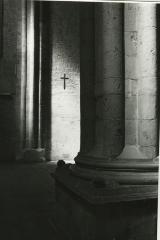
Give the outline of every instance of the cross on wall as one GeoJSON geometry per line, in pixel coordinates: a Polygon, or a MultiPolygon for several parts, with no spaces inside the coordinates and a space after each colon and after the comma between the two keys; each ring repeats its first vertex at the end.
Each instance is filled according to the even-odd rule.
{"type": "Polygon", "coordinates": [[[63,77],[60,78],[64,80],[64,91],[66,88],[66,80],[70,78],[66,77],[66,75],[65,73],[63,77]]]}

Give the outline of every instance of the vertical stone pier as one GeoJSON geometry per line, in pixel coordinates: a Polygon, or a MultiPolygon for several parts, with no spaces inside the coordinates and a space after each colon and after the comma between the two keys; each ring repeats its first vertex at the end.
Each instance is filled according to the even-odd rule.
{"type": "Polygon", "coordinates": [[[27,15],[28,13],[27,22],[27,68],[26,74],[27,76],[25,89],[26,91],[26,104],[25,109],[26,113],[25,120],[26,118],[25,131],[25,147],[28,148],[32,148],[34,139],[33,134],[34,130],[33,129],[34,118],[33,120],[34,115],[33,110],[34,112],[34,43],[35,45],[34,36],[34,5],[33,1],[29,1],[27,4],[27,15]]]}
{"type": "Polygon", "coordinates": [[[22,153],[20,158],[27,162],[34,161],[44,161],[44,150],[41,146],[41,137],[40,133],[41,131],[40,127],[41,117],[41,42],[42,26],[41,19],[42,15],[41,8],[41,4],[37,9],[39,18],[39,24],[37,27],[35,21],[35,16],[37,12],[35,12],[35,4],[32,0],[27,2],[26,7],[26,27],[27,25],[26,32],[26,45],[22,47],[26,48],[26,65],[24,66],[26,74],[21,91],[23,94],[24,99],[23,100],[23,116],[25,118],[20,120],[23,121],[24,119],[23,128],[23,142],[22,153]],[[36,66],[35,53],[36,49],[36,45],[38,46],[38,50],[40,53],[38,57],[38,67],[36,66]],[[35,92],[36,82],[35,78],[38,78],[38,97],[38,101],[34,101],[37,97],[35,97],[36,91],[35,92]],[[35,41],[36,37],[34,35],[38,32],[38,42],[35,41]],[[38,75],[35,69],[39,68],[38,75]],[[38,132],[37,134],[36,129],[38,124],[38,132]],[[35,115],[38,111],[38,117],[35,115]],[[35,32],[35,26],[36,28],[36,33],[35,32]]]}
{"type": "MultiPolygon", "coordinates": [[[[82,116],[88,117],[88,119],[94,116],[94,135],[92,132],[93,142],[91,149],[85,152],[81,146],[81,152],[76,160],[78,162],[83,162],[84,158],[80,156],[82,151],[85,156],[89,157],[87,163],[90,164],[89,158],[91,158],[91,164],[99,164],[99,162],[104,163],[120,154],[123,148],[124,138],[123,140],[124,124],[124,103],[123,64],[123,5],[112,3],[104,4],[106,3],[97,3],[94,8],[95,20],[95,30],[94,34],[95,38],[94,67],[93,71],[94,73],[94,82],[90,75],[90,80],[94,86],[92,94],[92,99],[94,99],[94,110],[87,109],[83,112],[84,107],[83,104],[87,104],[83,100],[84,95],[82,90],[81,96],[82,100],[81,109],[82,116]]],[[[83,73],[87,71],[88,65],[81,64],[81,86],[88,80],[88,76],[83,73]]],[[[85,60],[85,55],[81,55],[81,61],[83,64],[83,57],[85,60]]],[[[87,126],[82,126],[82,132],[84,132],[87,126]]],[[[87,132],[91,128],[91,124],[87,129],[87,132]]],[[[85,44],[82,48],[87,46],[85,44]]]]}
{"type": "Polygon", "coordinates": [[[124,89],[123,80],[123,30],[122,5],[120,4],[111,3],[107,4],[103,3],[104,4],[97,4],[95,8],[95,91],[96,113],[96,119],[95,126],[96,130],[95,137],[96,138],[95,142],[96,144],[93,151],[95,154],[95,156],[103,156],[108,159],[111,159],[119,154],[123,146],[123,118],[124,120],[123,111],[124,106],[123,103],[123,93],[124,89]]]}
{"type": "Polygon", "coordinates": [[[81,133],[80,152],[85,154],[85,153],[89,152],[92,148],[94,143],[94,135],[95,115],[95,111],[94,88],[94,77],[95,73],[94,68],[95,57],[94,48],[94,7],[92,3],[85,3],[80,5],[80,79],[81,79],[80,83],[81,95],[80,99],[81,117],[81,133]]]}
{"type": "Polygon", "coordinates": [[[156,47],[156,4],[128,4],[125,4],[124,14],[125,14],[124,28],[125,40],[125,146],[119,158],[122,159],[154,159],[157,155],[158,147],[157,130],[158,132],[157,123],[157,110],[157,75],[156,62],[157,58],[156,47]]]}

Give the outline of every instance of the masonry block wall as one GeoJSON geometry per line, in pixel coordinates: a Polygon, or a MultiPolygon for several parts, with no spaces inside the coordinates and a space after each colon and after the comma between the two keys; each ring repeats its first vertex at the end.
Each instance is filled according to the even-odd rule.
{"type": "MultiPolygon", "coordinates": [[[[73,160],[80,148],[80,87],[79,50],[79,11],[78,4],[74,3],[61,3],[52,2],[48,3],[43,3],[44,16],[48,12],[48,21],[44,19],[45,23],[44,27],[48,24],[48,32],[43,38],[47,37],[46,41],[47,47],[44,43],[44,48],[47,48],[49,41],[50,45],[49,47],[51,62],[50,70],[51,86],[51,137],[50,154],[49,158],[55,161],[59,159],[73,160]],[[67,79],[64,87],[64,80],[61,78],[66,74],[67,79]]],[[[44,85],[46,76],[44,74],[44,85]]]]}
{"type": "Polygon", "coordinates": [[[126,62],[125,71],[125,83],[126,87],[125,89],[126,109],[125,111],[126,115],[125,119],[126,123],[126,145],[138,145],[141,152],[147,158],[153,158],[157,156],[158,148],[158,138],[157,140],[158,125],[157,94],[158,90],[157,69],[157,29],[158,29],[157,25],[156,8],[155,3],[149,6],[146,4],[125,4],[125,20],[124,18],[125,26],[125,64],[126,62]]]}
{"type": "MultiPolygon", "coordinates": [[[[45,51],[47,47],[47,41],[49,40],[51,54],[47,57],[51,57],[51,64],[49,70],[51,75],[52,113],[53,125],[51,129],[52,139],[49,154],[53,151],[52,158],[54,160],[61,158],[69,160],[77,154],[79,141],[79,118],[80,113],[78,112],[80,92],[79,83],[79,58],[80,52],[79,38],[78,5],[71,3],[66,7],[65,3],[54,3],[49,3],[50,21],[47,36],[45,40],[45,51]],[[63,82],[61,78],[65,72],[69,78],[66,82],[67,89],[63,90],[63,82]],[[74,137],[70,138],[71,131],[74,137]],[[70,109],[68,113],[65,109],[70,109]],[[65,132],[60,130],[65,128],[65,132]]],[[[56,217],[55,221],[63,228],[64,232],[70,231],[76,239],[104,239],[108,236],[108,240],[128,240],[132,239],[137,240],[156,240],[156,232],[157,201],[148,200],[143,202],[137,201],[131,203],[108,205],[99,208],[91,206],[79,200],[68,191],[60,188],[58,194],[58,202],[56,206],[56,217]],[[96,231],[98,225],[98,231],[96,231]]],[[[3,54],[0,60],[0,110],[1,114],[0,123],[0,145],[2,160],[13,160],[23,145],[23,121],[24,117],[22,112],[23,108],[22,104],[25,74],[25,62],[26,58],[24,34],[25,36],[24,2],[17,0],[3,0],[4,11],[3,28],[3,54]]],[[[146,44],[149,42],[154,45],[155,41],[155,27],[153,18],[149,19],[153,12],[146,9],[147,19],[147,24],[142,31],[143,35],[138,36],[138,30],[135,30],[131,22],[126,21],[126,54],[125,56],[127,64],[131,64],[125,69],[132,72],[126,72],[126,94],[128,109],[135,109],[136,100],[134,101],[137,84],[139,76],[128,75],[134,73],[133,62],[139,51],[146,60],[141,67],[147,75],[141,75],[144,85],[142,86],[138,85],[140,90],[139,104],[142,113],[140,121],[147,131],[140,132],[141,136],[138,142],[142,151],[148,158],[156,156],[157,152],[157,114],[155,111],[156,102],[155,59],[155,48],[146,44]],[[151,37],[151,41],[146,40],[151,37]],[[154,85],[149,85],[150,81],[154,85]],[[137,36],[141,37],[137,40],[137,36]]],[[[97,114],[97,134],[99,131],[98,121],[108,121],[108,113],[99,112],[100,108],[108,106],[103,104],[106,97],[110,96],[110,101],[117,93],[114,88],[112,92],[107,92],[109,88],[114,86],[106,86],[104,81],[96,82],[98,91],[95,93],[93,82],[94,75],[92,71],[94,56],[90,47],[94,47],[94,42],[93,25],[89,37],[90,42],[83,36],[84,43],[88,52],[85,63],[90,65],[83,74],[88,74],[89,81],[82,84],[83,92],[87,106],[83,104],[83,110],[91,109],[91,112],[86,111],[87,117],[83,116],[82,124],[88,123],[87,131],[83,132],[83,148],[85,152],[91,150],[90,142],[94,144],[94,134],[95,114],[97,114]],[[102,84],[105,90],[102,90],[102,84]]],[[[110,65],[114,66],[114,62],[106,62],[108,69],[103,67],[103,72],[99,72],[102,66],[97,64],[97,75],[103,73],[103,77],[123,79],[120,70],[116,76],[114,70],[111,75],[106,75],[109,73],[110,65]]],[[[98,137],[100,149],[99,147],[95,154],[111,154],[104,151],[106,146],[102,140],[106,140],[109,142],[106,132],[103,136],[103,128],[100,126],[100,133],[98,137]]],[[[115,51],[110,51],[106,48],[102,58],[107,54],[112,57],[117,54],[117,65],[119,66],[122,48],[118,41],[117,46],[110,45],[115,51]]],[[[132,129],[128,127],[128,143],[135,143],[135,136],[132,129]]],[[[120,152],[124,138],[121,138],[121,145],[111,151],[114,155],[120,152]]],[[[135,116],[131,115],[136,111],[128,111],[127,115],[130,121],[135,122],[135,116]]],[[[129,15],[135,14],[133,6],[129,6],[128,11],[129,15]]],[[[91,21],[95,18],[86,16],[87,20],[91,21]]],[[[99,35],[99,41],[104,44],[105,42],[99,35]]],[[[111,110],[111,117],[118,113],[111,110]]],[[[119,104],[118,99],[122,96],[116,96],[115,100],[119,104]]],[[[138,9],[139,18],[141,14],[140,9],[138,9]]],[[[112,23],[116,22],[116,18],[111,15],[114,18],[112,23]]],[[[107,26],[107,31],[111,30],[110,26],[107,26]]],[[[102,54],[101,46],[97,46],[100,50],[102,54]]],[[[118,123],[117,116],[114,120],[118,123]]],[[[44,69],[44,75],[48,71],[44,69]]],[[[109,38],[105,40],[110,43],[109,38]]],[[[120,129],[120,136],[123,134],[120,129]]],[[[87,27],[83,30],[87,32],[87,27]]],[[[106,84],[111,84],[112,80],[106,84]]],[[[112,39],[116,40],[115,35],[112,39]]],[[[103,31],[98,28],[97,31],[103,31]]],[[[81,53],[85,55],[84,50],[81,53]]],[[[109,15],[114,12],[110,11],[109,15]]],[[[100,60],[101,56],[97,55],[100,60]]]]}
{"type": "MultiPolygon", "coordinates": [[[[79,18],[78,5],[73,3],[68,4],[64,3],[52,3],[44,3],[43,9],[44,19],[43,23],[44,27],[43,32],[43,68],[42,72],[44,92],[42,93],[44,98],[49,98],[51,109],[51,116],[47,115],[48,119],[48,123],[44,123],[43,128],[43,143],[46,150],[47,159],[57,160],[63,158],[66,160],[73,160],[80,147],[80,87],[79,64],[79,18]],[[61,78],[65,73],[68,78],[66,81],[66,89],[64,89],[64,83],[61,78]],[[51,124],[50,128],[46,131],[48,124],[51,124]],[[49,89],[44,85],[51,85],[49,89]],[[50,89],[52,96],[49,96],[50,89]]],[[[3,29],[1,35],[3,39],[3,52],[0,61],[0,75],[1,73],[0,91],[1,111],[2,115],[0,127],[1,127],[1,145],[3,158],[8,159],[21,158],[21,153],[25,145],[26,132],[25,131],[26,125],[25,114],[28,114],[25,109],[26,108],[25,101],[25,92],[27,71],[26,67],[27,51],[27,28],[26,23],[28,15],[25,1],[3,1],[2,15],[3,29]]],[[[49,111],[45,103],[44,112],[49,111]]],[[[49,108],[49,103],[47,106],[49,108]]]]}

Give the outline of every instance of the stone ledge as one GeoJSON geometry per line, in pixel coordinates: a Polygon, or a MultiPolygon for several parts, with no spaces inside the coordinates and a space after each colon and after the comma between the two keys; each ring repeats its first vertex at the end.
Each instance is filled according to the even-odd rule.
{"type": "MultiPolygon", "coordinates": [[[[58,166],[53,176],[57,182],[62,185],[66,188],[73,193],[91,204],[99,205],[104,204],[111,202],[120,202],[150,199],[158,198],[158,184],[156,183],[134,184],[120,184],[115,178],[105,181],[105,179],[96,177],[96,176],[91,179],[87,179],[74,175],[71,170],[71,164],[62,165],[58,166]]],[[[123,171],[121,174],[123,175],[123,171]]]]}
{"type": "Polygon", "coordinates": [[[84,155],[80,153],[79,153],[75,159],[76,164],[79,165],[84,165],[89,167],[91,166],[92,167],[104,169],[113,169],[117,171],[123,169],[123,171],[135,171],[133,172],[140,171],[153,171],[158,172],[159,164],[159,157],[158,157],[154,159],[128,159],[130,158],[122,159],[124,158],[118,159],[119,158],[112,159],[108,159],[101,157],[97,156],[95,157],[88,155],[84,155]]]}
{"type": "Polygon", "coordinates": [[[158,185],[158,172],[154,171],[137,171],[133,169],[132,168],[132,172],[130,169],[111,169],[105,170],[107,169],[101,169],[87,168],[79,166],[76,164],[70,166],[70,170],[71,170],[73,175],[78,176],[87,180],[101,179],[106,182],[114,181],[115,182],[119,185],[158,185]]]}
{"type": "Polygon", "coordinates": [[[34,148],[36,149],[32,148],[34,149],[24,149],[24,152],[23,150],[22,155],[20,161],[31,163],[34,162],[44,162],[45,160],[45,149],[41,148],[34,148]]]}

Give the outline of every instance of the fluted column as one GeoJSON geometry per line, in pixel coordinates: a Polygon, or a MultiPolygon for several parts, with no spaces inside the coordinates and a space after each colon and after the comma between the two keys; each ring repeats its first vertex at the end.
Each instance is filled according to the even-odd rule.
{"type": "MultiPolygon", "coordinates": [[[[92,94],[88,95],[91,98],[83,102],[84,95],[82,87],[81,98],[82,98],[81,105],[81,117],[85,119],[88,125],[82,126],[82,132],[90,131],[93,121],[92,120],[94,116],[94,133],[92,132],[92,147],[86,151],[81,147],[81,151],[77,159],[77,162],[83,162],[87,164],[105,164],[105,162],[119,155],[123,148],[124,114],[124,95],[123,72],[123,5],[112,3],[96,3],[94,10],[94,21],[95,25],[94,40],[95,44],[94,46],[95,50],[94,54],[94,60],[93,75],[87,76],[83,73],[89,70],[87,70],[88,65],[83,65],[83,58],[85,58],[85,54],[81,55],[81,86],[82,85],[89,80],[93,84],[94,88],[92,94]],[[93,107],[89,108],[89,104],[93,107]],[[82,112],[84,108],[86,112],[82,112]],[[88,156],[88,160],[84,159],[88,156]],[[92,77],[94,77],[94,82],[92,78],[92,77]],[[88,109],[86,109],[87,105],[88,109]]],[[[87,137],[83,142],[83,146],[85,146],[85,141],[89,140],[87,137]]],[[[86,135],[83,133],[82,137],[86,135]]],[[[90,89],[92,89],[90,85],[90,89]]]]}
{"type": "Polygon", "coordinates": [[[125,4],[125,19],[124,23],[125,39],[125,146],[123,151],[119,158],[124,159],[151,159],[157,157],[158,143],[157,112],[158,112],[157,105],[157,74],[156,63],[157,59],[156,44],[156,4],[125,4]]]}

